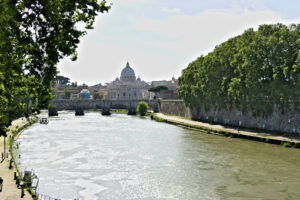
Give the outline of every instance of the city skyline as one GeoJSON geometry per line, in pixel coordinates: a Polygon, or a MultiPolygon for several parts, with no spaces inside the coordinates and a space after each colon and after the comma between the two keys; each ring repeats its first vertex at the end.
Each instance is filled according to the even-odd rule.
{"type": "Polygon", "coordinates": [[[172,76],[179,77],[182,69],[186,68],[188,64],[200,56],[212,51],[214,47],[249,28],[257,28],[260,24],[281,22],[286,24],[299,23],[300,16],[297,12],[300,3],[292,0],[284,2],[267,0],[261,1],[255,0],[249,1],[223,0],[216,0],[208,2],[191,0],[185,2],[165,0],[120,0],[116,1],[112,0],[113,5],[108,14],[101,14],[96,18],[95,29],[88,31],[87,35],[82,38],[78,50],[78,60],[73,62],[68,58],[61,61],[58,66],[61,75],[69,77],[80,84],[84,83],[90,85],[100,83],[104,84],[113,80],[118,76],[128,61],[138,76],[148,82],[155,80],[170,80],[172,76]]]}

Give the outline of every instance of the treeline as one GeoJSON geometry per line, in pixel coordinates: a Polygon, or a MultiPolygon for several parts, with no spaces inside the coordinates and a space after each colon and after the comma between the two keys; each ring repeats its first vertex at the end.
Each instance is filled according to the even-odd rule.
{"type": "Polygon", "coordinates": [[[187,68],[182,71],[182,75],[179,79],[179,94],[184,100],[187,105],[194,108],[217,109],[231,109],[233,106],[243,112],[250,112],[255,116],[267,116],[272,113],[274,106],[278,107],[283,112],[299,105],[300,97],[300,25],[293,24],[288,26],[282,24],[260,25],[258,30],[248,29],[242,34],[228,40],[220,45],[215,47],[214,51],[205,56],[201,56],[189,64],[187,68]]]}
{"type": "Polygon", "coordinates": [[[98,14],[109,10],[110,6],[107,5],[105,0],[100,1],[94,0],[51,0],[47,1],[31,0],[0,0],[0,103],[0,136],[6,135],[7,127],[11,124],[12,120],[18,116],[28,116],[32,111],[47,107],[51,98],[50,83],[57,73],[57,63],[63,58],[70,55],[74,61],[77,57],[76,50],[79,43],[79,39],[86,34],[86,29],[92,29],[95,18],[98,14]],[[82,24],[85,28],[78,29],[78,24],[82,24]]]}

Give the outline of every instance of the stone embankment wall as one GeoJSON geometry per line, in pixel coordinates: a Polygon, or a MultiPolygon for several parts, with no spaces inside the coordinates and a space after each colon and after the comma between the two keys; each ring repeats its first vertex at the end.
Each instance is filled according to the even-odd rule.
{"type": "Polygon", "coordinates": [[[181,116],[189,119],[193,118],[192,116],[191,109],[185,106],[183,100],[160,100],[160,112],[166,114],[178,116],[181,116]]]}
{"type": "Polygon", "coordinates": [[[282,132],[297,134],[299,137],[300,131],[300,109],[296,110],[292,110],[283,114],[277,109],[274,109],[274,112],[270,116],[266,118],[260,117],[255,117],[250,114],[252,113],[246,114],[246,115],[236,109],[233,109],[229,111],[221,110],[212,110],[206,111],[203,109],[199,110],[191,109],[184,105],[184,102],[181,100],[160,100],[160,112],[165,114],[181,116],[189,119],[198,120],[206,122],[215,123],[226,125],[249,128],[266,130],[282,132]]]}

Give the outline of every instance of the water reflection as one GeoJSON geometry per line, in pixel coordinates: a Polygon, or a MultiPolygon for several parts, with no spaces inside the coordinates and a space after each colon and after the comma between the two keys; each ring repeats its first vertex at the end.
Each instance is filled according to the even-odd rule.
{"type": "Polygon", "coordinates": [[[40,178],[39,190],[41,193],[66,199],[77,197],[88,200],[105,199],[195,199],[299,199],[300,173],[297,169],[300,163],[299,150],[238,139],[227,138],[219,136],[209,135],[167,124],[120,114],[115,114],[109,117],[102,116],[98,113],[92,112],[80,117],[75,117],[73,112],[63,112],[57,117],[51,118],[48,125],[36,124],[24,132],[18,140],[21,144],[18,152],[22,155],[19,161],[22,169],[33,169],[40,178]]]}

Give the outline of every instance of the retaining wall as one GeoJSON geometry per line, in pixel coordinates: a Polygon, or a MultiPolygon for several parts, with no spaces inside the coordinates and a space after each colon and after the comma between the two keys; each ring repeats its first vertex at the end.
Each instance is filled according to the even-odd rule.
{"type": "Polygon", "coordinates": [[[232,109],[229,111],[221,110],[217,110],[211,109],[207,111],[203,109],[192,109],[185,106],[183,100],[160,100],[160,112],[166,114],[180,116],[191,119],[227,125],[244,127],[249,128],[267,130],[297,134],[299,137],[300,131],[300,109],[296,110],[292,110],[283,114],[276,108],[274,110],[272,114],[266,118],[260,117],[255,117],[250,114],[244,114],[236,109],[232,109]]]}

